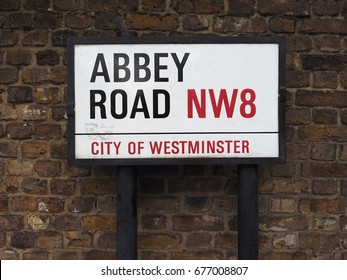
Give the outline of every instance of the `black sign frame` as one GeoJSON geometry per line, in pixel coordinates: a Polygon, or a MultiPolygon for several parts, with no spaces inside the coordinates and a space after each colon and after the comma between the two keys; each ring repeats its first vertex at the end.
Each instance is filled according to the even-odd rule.
{"type": "Polygon", "coordinates": [[[142,165],[157,165],[214,164],[265,164],[284,163],[286,159],[285,156],[285,102],[286,98],[285,77],[285,40],[283,37],[263,36],[253,36],[251,37],[238,36],[234,37],[125,37],[103,38],[96,38],[74,37],[68,39],[68,101],[67,105],[68,127],[68,163],[72,165],[85,166],[90,166],[97,165],[101,166],[142,165]],[[208,157],[204,158],[200,157],[194,158],[136,158],[132,159],[128,158],[110,159],[81,159],[75,158],[75,114],[74,110],[75,106],[75,98],[74,94],[75,80],[74,57],[74,49],[76,45],[111,44],[217,44],[278,44],[279,54],[278,61],[279,65],[278,82],[278,132],[279,156],[267,158],[258,157],[250,158],[218,158],[208,157]]]}

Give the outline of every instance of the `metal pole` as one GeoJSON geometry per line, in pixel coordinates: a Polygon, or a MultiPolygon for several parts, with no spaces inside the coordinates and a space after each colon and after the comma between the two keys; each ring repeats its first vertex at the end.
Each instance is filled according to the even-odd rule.
{"type": "MultiPolygon", "coordinates": [[[[136,166],[119,166],[117,171],[117,188],[118,192],[117,201],[117,258],[120,260],[137,260],[137,170],[136,166]]],[[[117,31],[117,37],[136,37],[138,33],[130,31],[117,31]]]]}
{"type": "Polygon", "coordinates": [[[258,165],[238,165],[238,260],[258,260],[258,180],[258,165]]]}
{"type": "Polygon", "coordinates": [[[118,196],[117,199],[117,256],[119,260],[133,260],[137,259],[137,171],[136,167],[130,166],[118,166],[117,183],[118,196]]]}

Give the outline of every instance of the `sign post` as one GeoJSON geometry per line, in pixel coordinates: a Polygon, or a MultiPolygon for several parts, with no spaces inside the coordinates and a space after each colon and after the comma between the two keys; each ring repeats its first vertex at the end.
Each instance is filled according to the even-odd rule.
{"type": "MultiPolygon", "coordinates": [[[[285,89],[284,84],[284,39],[275,37],[174,37],[156,38],[125,37],[107,38],[71,38],[68,42],[69,75],[68,112],[69,163],[79,165],[110,165],[125,166],[169,164],[239,164],[239,201],[240,227],[257,214],[257,206],[252,197],[257,195],[257,177],[254,166],[258,164],[281,163],[285,161],[284,112],[285,89]],[[251,198],[253,206],[251,210],[244,207],[251,198]]],[[[248,231],[257,229],[257,222],[252,224],[252,228],[241,229],[240,246],[244,248],[245,242],[255,242],[258,233],[248,236],[248,231]]],[[[240,254],[241,258],[256,258],[255,254],[240,254]]]]}

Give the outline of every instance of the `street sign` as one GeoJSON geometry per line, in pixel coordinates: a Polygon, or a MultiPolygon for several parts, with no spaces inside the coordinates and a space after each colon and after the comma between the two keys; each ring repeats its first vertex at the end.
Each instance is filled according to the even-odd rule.
{"type": "Polygon", "coordinates": [[[285,98],[284,77],[284,42],[282,38],[266,37],[150,38],[118,37],[110,39],[82,38],[70,38],[68,45],[68,114],[69,160],[71,164],[90,165],[116,165],[210,163],[276,163],[284,161],[284,103],[285,98]]]}

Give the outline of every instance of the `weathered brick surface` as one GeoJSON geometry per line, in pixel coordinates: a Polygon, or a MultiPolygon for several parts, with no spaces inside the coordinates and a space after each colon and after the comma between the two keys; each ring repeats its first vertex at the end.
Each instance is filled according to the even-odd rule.
{"type": "MultiPolygon", "coordinates": [[[[283,36],[286,40],[286,165],[260,165],[259,201],[260,259],[347,259],[347,221],[346,210],[347,188],[347,131],[347,58],[346,54],[347,38],[347,5],[345,1],[263,0],[193,0],[131,0],[13,0],[0,2],[0,121],[0,259],[115,259],[117,247],[116,239],[117,225],[117,167],[70,166],[67,162],[67,39],[76,36],[112,37],[120,30],[135,31],[138,36],[166,36],[179,35],[212,36],[264,35],[283,36]]],[[[196,165],[179,166],[142,166],[138,168],[138,257],[144,259],[237,259],[237,169],[235,165],[210,166],[196,165]]]]}

